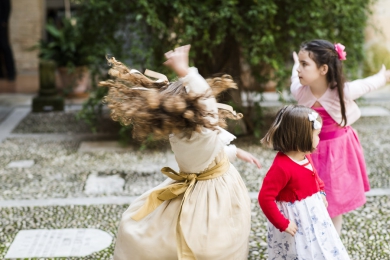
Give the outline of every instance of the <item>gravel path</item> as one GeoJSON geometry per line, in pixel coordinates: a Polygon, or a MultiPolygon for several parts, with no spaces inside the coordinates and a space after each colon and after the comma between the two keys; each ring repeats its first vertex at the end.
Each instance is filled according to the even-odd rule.
{"type": "MultiPolygon", "coordinates": [[[[69,138],[63,139],[44,138],[46,133],[74,135],[92,133],[87,125],[75,119],[75,111],[64,113],[29,114],[12,132],[19,136],[4,140],[0,145],[0,200],[70,198],[98,196],[137,196],[166,179],[158,170],[167,164],[169,151],[165,142],[160,149],[140,151],[136,145],[124,152],[113,152],[97,151],[81,153],[77,151],[82,140],[69,138]],[[111,176],[116,175],[124,179],[123,189],[109,194],[90,195],[85,193],[85,182],[92,173],[98,176],[111,176]],[[7,168],[8,163],[18,160],[34,160],[35,164],[30,168],[7,168]],[[40,139],[28,135],[32,133],[39,134],[40,139]]],[[[99,228],[115,236],[120,216],[128,205],[91,205],[85,206],[8,207],[0,209],[0,260],[4,257],[9,246],[18,231],[24,229],[51,228],[99,228]]],[[[388,242],[390,238],[390,196],[368,197],[367,205],[346,215],[342,239],[350,254],[356,260],[379,260],[390,259],[390,247],[388,242]]],[[[363,145],[372,188],[390,188],[390,117],[364,117],[354,124],[363,145]]],[[[264,176],[274,157],[275,152],[261,147],[258,141],[251,138],[240,138],[235,141],[236,145],[252,153],[261,160],[263,167],[260,171],[253,166],[237,161],[233,163],[241,174],[250,192],[257,192],[264,176]]],[[[250,240],[250,255],[248,259],[266,259],[266,220],[258,205],[256,200],[252,200],[252,228],[250,240]]],[[[109,248],[82,259],[110,259],[114,243],[109,248]]],[[[118,126],[107,120],[97,132],[108,133],[118,126]]],[[[379,105],[390,110],[390,104],[384,103],[379,105]]],[[[276,109],[266,111],[272,116],[276,109]]]]}

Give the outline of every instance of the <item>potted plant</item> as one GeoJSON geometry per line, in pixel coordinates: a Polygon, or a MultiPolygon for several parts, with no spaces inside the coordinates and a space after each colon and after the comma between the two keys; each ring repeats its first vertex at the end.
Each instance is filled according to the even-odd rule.
{"type": "Polygon", "coordinates": [[[48,34],[48,41],[41,41],[38,46],[40,53],[40,57],[45,60],[54,60],[56,63],[60,81],[59,79],[57,86],[67,96],[83,97],[88,95],[87,91],[90,84],[90,75],[87,64],[88,56],[87,48],[83,44],[82,34],[80,26],[77,25],[76,20],[63,18],[61,27],[57,27],[53,22],[49,22],[46,26],[48,34]]]}

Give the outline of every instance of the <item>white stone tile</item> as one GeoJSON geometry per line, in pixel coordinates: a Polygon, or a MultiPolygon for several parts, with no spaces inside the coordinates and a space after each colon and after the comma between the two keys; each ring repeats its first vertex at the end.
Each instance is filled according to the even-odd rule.
{"type": "Polygon", "coordinates": [[[112,240],[112,236],[106,232],[98,229],[57,229],[53,230],[41,229],[35,230],[22,230],[18,232],[5,257],[6,259],[15,258],[51,257],[83,257],[104,249],[111,245],[112,240]]]}
{"type": "Polygon", "coordinates": [[[13,161],[9,163],[6,167],[9,168],[28,168],[32,167],[35,163],[34,160],[21,160],[19,161],[13,161]]]}
{"type": "Polygon", "coordinates": [[[64,198],[60,198],[38,199],[14,200],[0,200],[0,208],[30,207],[36,207],[57,206],[80,205],[120,205],[129,204],[133,202],[138,196],[106,196],[102,197],[99,197],[86,197],[64,198]]]}
{"type": "Polygon", "coordinates": [[[366,192],[366,196],[379,196],[390,195],[390,189],[387,189],[377,188],[375,189],[371,189],[370,191],[366,192]]]}
{"type": "Polygon", "coordinates": [[[83,191],[87,194],[109,194],[121,192],[123,191],[124,183],[125,185],[125,180],[118,175],[104,176],[100,176],[99,177],[97,173],[93,173],[89,175],[85,185],[85,190],[83,191]]]}
{"type": "Polygon", "coordinates": [[[85,142],[81,142],[78,152],[97,152],[101,151],[108,152],[123,152],[133,150],[131,147],[124,147],[117,141],[83,141],[85,142]]]}
{"type": "Polygon", "coordinates": [[[7,138],[15,127],[19,124],[21,120],[25,118],[31,110],[29,106],[28,108],[21,107],[13,109],[13,110],[7,117],[0,125],[0,142],[1,142],[7,138]]]}
{"type": "Polygon", "coordinates": [[[381,116],[390,116],[390,111],[382,107],[376,106],[370,106],[368,107],[360,107],[362,117],[366,117],[381,116]]]}
{"type": "Polygon", "coordinates": [[[373,91],[371,91],[363,96],[364,99],[368,101],[372,100],[373,99],[386,99],[390,98],[390,85],[387,85],[387,86],[377,89],[373,91]]]}

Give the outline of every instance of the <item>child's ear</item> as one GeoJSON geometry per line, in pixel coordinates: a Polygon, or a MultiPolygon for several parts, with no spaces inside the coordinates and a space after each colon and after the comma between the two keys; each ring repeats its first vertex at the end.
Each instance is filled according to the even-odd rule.
{"type": "Polygon", "coordinates": [[[326,75],[328,71],[328,65],[325,64],[320,67],[320,71],[321,75],[326,75]]]}

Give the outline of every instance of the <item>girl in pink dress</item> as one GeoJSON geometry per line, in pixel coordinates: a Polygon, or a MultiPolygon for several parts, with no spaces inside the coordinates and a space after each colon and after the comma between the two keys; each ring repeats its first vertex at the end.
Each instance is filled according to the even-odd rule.
{"type": "Polygon", "coordinates": [[[333,44],[325,40],[314,40],[302,44],[298,56],[294,51],[293,56],[295,62],[292,73],[291,92],[300,105],[310,107],[320,114],[324,123],[320,135],[321,141],[316,150],[312,155],[312,159],[320,177],[324,182],[329,204],[328,211],[339,234],[342,226],[342,215],[363,205],[366,201],[365,194],[370,188],[362,147],[355,131],[351,126],[361,115],[360,111],[354,100],[371,91],[381,87],[390,81],[390,70],[386,70],[385,66],[376,74],[367,78],[345,83],[342,68],[342,60],[346,59],[345,47],[340,44],[333,44]]]}

